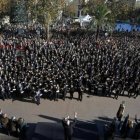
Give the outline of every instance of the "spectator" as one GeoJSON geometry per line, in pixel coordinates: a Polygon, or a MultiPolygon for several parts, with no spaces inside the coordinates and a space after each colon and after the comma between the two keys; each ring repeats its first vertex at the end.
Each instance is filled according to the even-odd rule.
{"type": "Polygon", "coordinates": [[[25,122],[23,118],[20,118],[17,120],[18,124],[19,138],[22,140],[26,140],[26,134],[28,127],[28,126],[25,122]]]}
{"type": "Polygon", "coordinates": [[[110,124],[105,126],[105,139],[114,139],[115,133],[116,119],[115,117],[112,122],[110,124]]]}
{"type": "Polygon", "coordinates": [[[9,117],[8,119],[7,114],[3,114],[0,120],[1,125],[3,132],[7,134],[8,135],[10,135],[9,128],[9,117]]]}
{"type": "Polygon", "coordinates": [[[17,120],[15,116],[11,117],[11,118],[9,122],[9,129],[10,135],[17,137],[18,135],[18,124],[17,120]]]}

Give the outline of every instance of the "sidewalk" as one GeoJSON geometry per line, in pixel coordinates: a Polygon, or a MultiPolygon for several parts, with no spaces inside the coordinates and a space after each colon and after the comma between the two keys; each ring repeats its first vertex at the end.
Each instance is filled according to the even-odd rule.
{"type": "Polygon", "coordinates": [[[140,95],[139,97],[135,99],[126,97],[120,97],[116,100],[111,98],[103,97],[91,96],[88,98],[85,94],[82,102],[78,101],[75,99],[72,100],[68,99],[64,101],[60,99],[57,101],[44,100],[44,99],[41,100],[41,104],[38,106],[35,104],[30,102],[26,102],[16,101],[12,102],[11,100],[6,100],[4,101],[0,100],[0,107],[3,111],[3,112],[8,114],[9,117],[14,116],[18,117],[22,117],[28,122],[33,123],[40,122],[44,122],[47,120],[42,116],[50,116],[56,118],[62,119],[64,117],[68,115],[72,118],[74,117],[74,112],[78,112],[78,119],[86,120],[91,121],[98,118],[99,117],[106,117],[111,118],[115,117],[120,104],[123,101],[125,101],[125,105],[126,107],[124,113],[125,117],[129,112],[130,117],[134,118],[136,113],[139,119],[140,117],[140,108],[139,110],[140,104],[140,95]]]}
{"type": "MultiPolygon", "coordinates": [[[[83,140],[82,139],[86,140],[85,136],[88,135],[88,139],[87,140],[90,140],[91,135],[96,135],[99,131],[99,136],[100,140],[103,140],[103,135],[102,124],[105,123],[109,122],[115,117],[120,104],[123,101],[125,101],[125,105],[126,107],[124,115],[130,114],[130,118],[134,118],[136,113],[138,117],[139,120],[140,116],[140,95],[139,97],[135,99],[126,97],[120,97],[116,100],[111,98],[94,96],[87,97],[87,95],[84,95],[83,100],[82,102],[76,100],[76,99],[72,100],[68,99],[66,99],[66,101],[59,99],[59,101],[53,101],[41,99],[41,103],[38,107],[36,104],[29,102],[16,101],[12,102],[11,100],[2,101],[1,99],[0,103],[0,107],[3,111],[3,112],[8,114],[9,117],[14,116],[18,117],[16,118],[22,117],[24,118],[26,122],[31,123],[35,125],[38,122],[43,122],[51,125],[48,126],[52,127],[56,125],[54,123],[58,122],[68,115],[72,118],[74,117],[74,112],[78,112],[78,120],[81,122],[76,126],[78,133],[83,137],[75,136],[76,140],[79,139],[83,140]],[[96,127],[94,127],[95,125],[96,123],[96,127]]],[[[34,133],[34,129],[38,129],[35,127],[35,126],[31,128],[34,133]]],[[[78,96],[75,93],[75,99],[78,96]]],[[[62,132],[62,128],[60,128],[61,130],[61,134],[62,132]]],[[[55,127],[54,130],[55,132],[55,127]]]]}

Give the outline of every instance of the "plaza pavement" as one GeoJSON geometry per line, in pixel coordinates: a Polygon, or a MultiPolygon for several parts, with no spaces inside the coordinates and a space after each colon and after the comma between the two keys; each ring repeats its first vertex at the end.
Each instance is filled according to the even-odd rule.
{"type": "MultiPolygon", "coordinates": [[[[66,99],[65,101],[64,101],[60,99],[57,101],[51,101],[47,99],[41,99],[41,103],[39,106],[34,103],[32,103],[29,101],[20,101],[16,100],[13,102],[10,100],[6,100],[4,101],[0,100],[0,107],[3,111],[3,112],[8,114],[8,116],[11,116],[22,117],[28,122],[35,122],[46,121],[46,119],[40,116],[48,116],[61,119],[66,116],[70,114],[70,117],[74,117],[74,112],[78,112],[78,118],[84,120],[88,120],[90,121],[98,118],[99,117],[108,117],[110,118],[115,117],[120,104],[123,101],[125,101],[125,106],[126,106],[124,115],[127,115],[129,112],[130,117],[134,118],[136,113],[139,119],[140,117],[140,96],[135,99],[126,97],[119,96],[118,100],[106,97],[92,96],[89,97],[85,94],[82,101],[78,101],[75,99],[71,100],[67,98],[66,99]]],[[[76,94],[75,97],[76,99],[76,94]]]]}
{"type": "MultiPolygon", "coordinates": [[[[87,139],[88,140],[90,140],[90,135],[94,133],[91,133],[91,132],[93,128],[91,124],[98,124],[95,129],[95,135],[97,131],[97,129],[100,131],[99,133],[100,140],[103,140],[103,131],[102,131],[100,126],[102,122],[106,123],[112,120],[112,118],[116,116],[116,113],[118,109],[121,102],[125,100],[125,106],[126,106],[124,115],[130,114],[130,118],[134,118],[136,113],[139,119],[140,117],[140,97],[135,98],[137,99],[119,96],[118,100],[106,97],[92,96],[88,96],[85,94],[83,98],[83,101],[78,101],[75,99],[71,100],[68,98],[64,101],[60,99],[57,101],[53,101],[41,99],[41,103],[39,106],[32,102],[28,100],[20,101],[16,100],[13,102],[10,100],[6,100],[4,101],[0,100],[0,107],[3,111],[3,112],[8,114],[9,117],[14,116],[18,117],[22,117],[26,120],[25,121],[29,123],[34,124],[38,122],[43,122],[47,124],[44,127],[48,126],[51,131],[46,135],[52,135],[52,132],[56,130],[55,129],[61,131],[61,135],[62,135],[61,126],[60,130],[59,127],[60,123],[58,125],[57,124],[58,128],[53,129],[55,125],[54,122],[60,122],[61,120],[64,117],[68,115],[72,118],[74,117],[74,112],[78,112],[78,123],[76,127],[80,130],[79,131],[78,133],[82,133],[88,131],[86,134],[89,133],[87,139]]],[[[34,126],[32,131],[36,131],[40,134],[41,134],[43,130],[41,127],[40,123],[37,128],[34,128],[34,126]]],[[[57,137],[58,133],[53,136],[53,137],[57,137]]],[[[46,140],[43,138],[41,139],[36,139],[39,140],[46,140]]],[[[57,139],[55,138],[51,138],[50,140],[57,139]]],[[[76,92],[75,94],[75,98],[77,98],[76,92]]],[[[79,139],[75,139],[73,140],[77,140],[79,139]]],[[[79,140],[81,140],[80,137],[79,140]]]]}

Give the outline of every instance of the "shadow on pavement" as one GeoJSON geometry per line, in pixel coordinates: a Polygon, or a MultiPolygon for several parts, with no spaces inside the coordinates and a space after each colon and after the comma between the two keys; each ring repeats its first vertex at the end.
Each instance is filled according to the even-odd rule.
{"type": "MultiPolygon", "coordinates": [[[[30,127],[31,125],[30,132],[28,132],[29,138],[26,140],[64,140],[64,130],[61,121],[61,119],[52,117],[51,116],[41,115],[41,114],[37,116],[47,119],[46,120],[46,122],[39,122],[36,124],[29,124],[30,127]],[[49,122],[49,120],[53,121],[54,122],[49,122]],[[31,133],[33,134],[30,134],[31,133]]],[[[85,121],[81,120],[78,119],[76,124],[74,128],[73,140],[105,140],[104,134],[105,130],[105,126],[107,123],[107,125],[111,123],[113,120],[113,118],[109,118],[109,117],[104,116],[102,117],[98,117],[97,119],[89,121],[85,121]]],[[[119,135],[118,136],[116,133],[115,138],[121,139],[119,135]]]]}
{"type": "Polygon", "coordinates": [[[26,132],[27,140],[31,140],[34,134],[35,129],[37,124],[35,123],[28,123],[29,128],[28,129],[27,134],[26,132]]]}
{"type": "Polygon", "coordinates": [[[62,120],[58,118],[55,118],[50,116],[42,115],[41,114],[37,116],[39,116],[39,117],[49,120],[53,121],[58,122],[60,123],[62,120]]]}
{"type": "Polygon", "coordinates": [[[27,103],[35,103],[32,99],[24,98],[15,98],[11,101],[13,102],[17,100],[18,101],[24,102],[27,103]]]}
{"type": "MultiPolygon", "coordinates": [[[[29,133],[33,131],[34,131],[34,134],[32,135],[31,134],[28,140],[34,140],[34,139],[41,140],[64,140],[64,130],[61,121],[61,119],[56,118],[44,115],[38,115],[38,116],[46,119],[46,122],[39,122],[36,124],[30,124],[28,125],[32,127],[29,133]],[[47,122],[47,120],[50,120],[55,122],[47,122]],[[32,139],[31,138],[31,136],[32,136],[32,139]]],[[[74,128],[73,140],[99,140],[98,128],[95,122],[90,122],[81,120],[77,120],[77,122],[74,128]]]]}
{"type": "Polygon", "coordinates": [[[104,117],[98,117],[98,119],[104,122],[112,122],[113,119],[112,118],[104,117]]]}

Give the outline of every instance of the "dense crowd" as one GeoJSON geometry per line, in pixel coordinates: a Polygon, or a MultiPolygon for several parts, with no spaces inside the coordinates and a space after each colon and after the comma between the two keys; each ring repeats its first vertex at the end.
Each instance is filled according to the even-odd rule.
{"type": "Polygon", "coordinates": [[[86,35],[88,33],[80,34],[78,31],[74,34],[67,33],[63,34],[54,33],[52,37],[49,42],[42,38],[34,35],[37,34],[33,32],[33,35],[26,37],[26,33],[20,35],[16,32],[10,31],[7,33],[8,29],[4,31],[0,40],[0,94],[3,100],[10,98],[15,99],[13,98],[19,97],[21,98],[28,97],[26,98],[33,97],[40,103],[40,96],[45,97],[56,100],[61,97],[65,100],[67,93],[70,93],[70,98],[72,99],[74,94],[77,94],[78,99],[82,101],[83,93],[86,93],[94,95],[111,96],[117,99],[119,95],[124,95],[126,94],[130,97],[138,97],[140,90],[140,39],[136,37],[129,37],[124,35],[115,37],[107,36],[101,36],[98,42],[95,41],[95,34],[86,35]]]}

